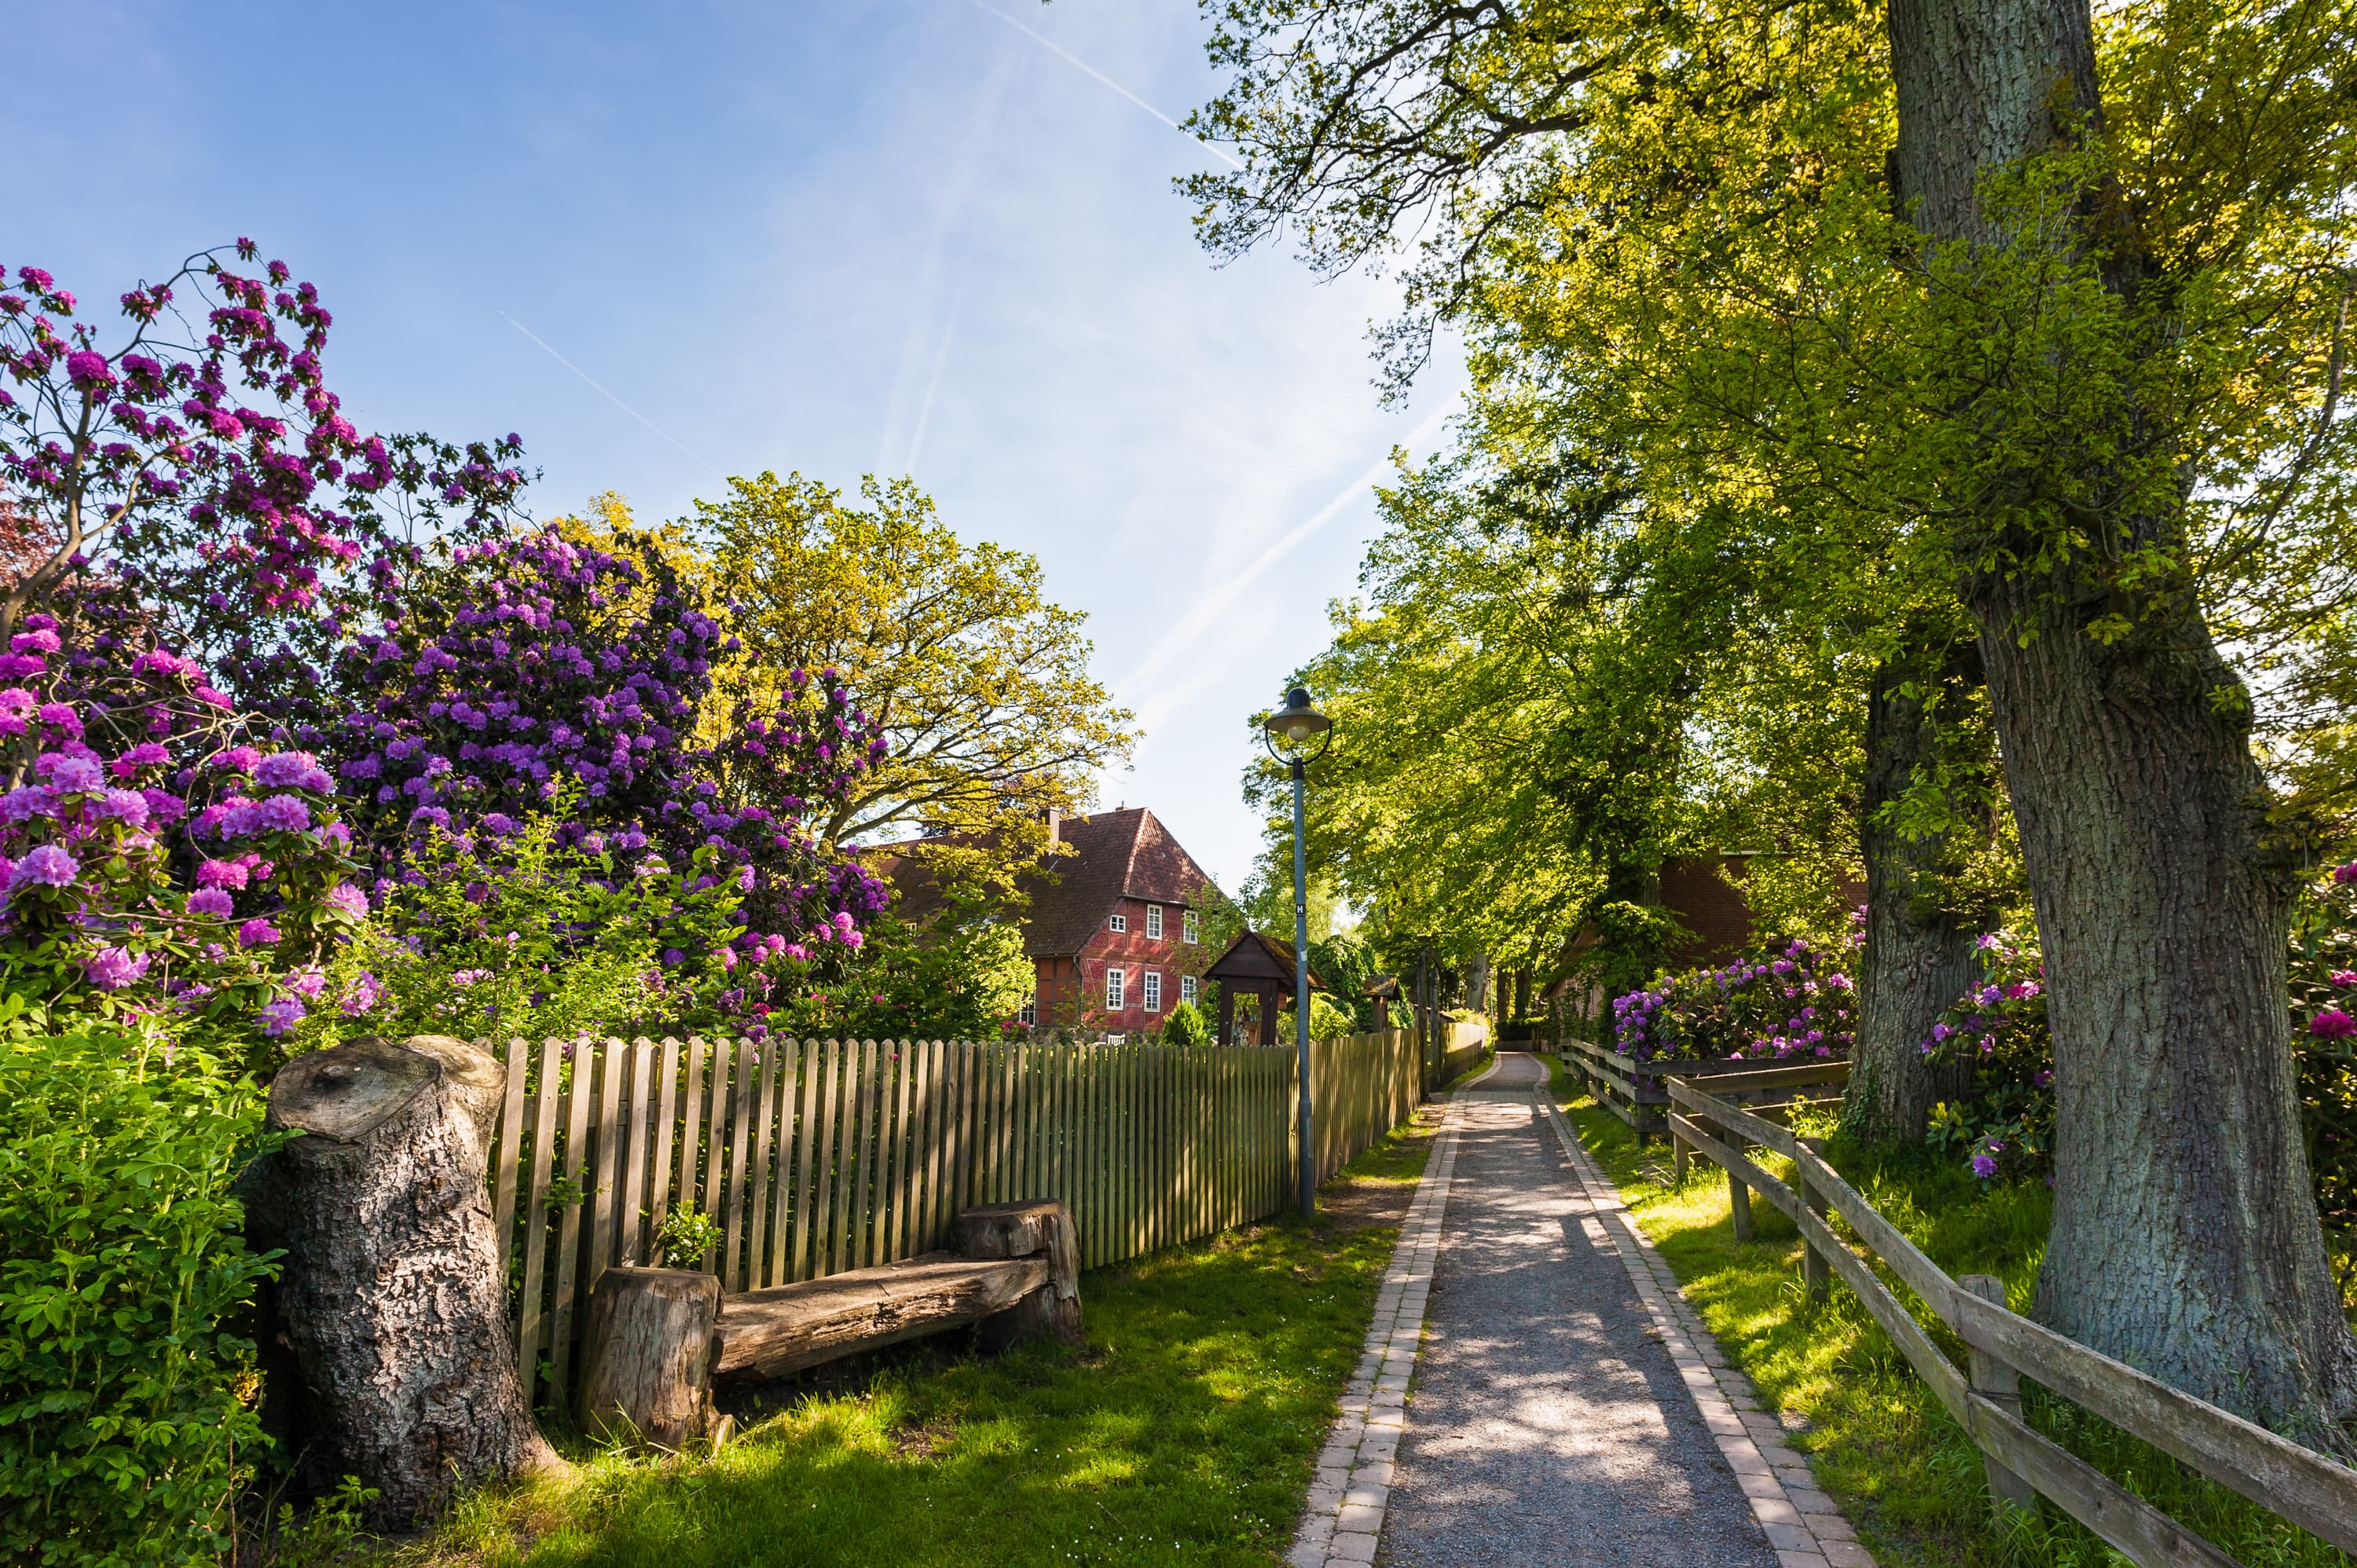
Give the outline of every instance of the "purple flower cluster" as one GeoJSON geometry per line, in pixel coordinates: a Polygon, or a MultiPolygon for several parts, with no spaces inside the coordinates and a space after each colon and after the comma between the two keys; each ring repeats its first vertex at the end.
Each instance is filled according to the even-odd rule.
{"type": "Polygon", "coordinates": [[[2050,1163],[2054,1123],[2053,1066],[2042,958],[2034,942],[2005,930],[1980,936],[1975,950],[1984,975],[1936,1020],[1920,1048],[1930,1060],[1969,1068],[1971,1090],[1932,1108],[1928,1136],[1932,1145],[1964,1155],[1975,1176],[1989,1180],[2002,1174],[2037,1175],[2050,1163]]]}
{"type": "Polygon", "coordinates": [[[683,865],[704,846],[714,851],[713,879],[736,882],[747,925],[729,962],[808,957],[829,947],[856,951],[865,922],[887,902],[886,889],[855,862],[823,855],[807,825],[882,754],[883,743],[834,671],[790,671],[774,713],[738,707],[715,725],[716,671],[741,652],[678,571],[648,542],[621,537],[608,547],[583,544],[551,528],[457,548],[449,562],[382,598],[379,628],[345,645],[331,675],[351,707],[339,722],[289,727],[328,757],[353,807],[354,820],[382,866],[397,868],[416,833],[436,829],[480,841],[486,854],[576,779],[580,801],[563,840],[594,853],[657,854],[683,865]]]}
{"type": "MultiPolygon", "coordinates": [[[[0,798],[0,964],[14,989],[81,988],[134,1011],[163,1004],[219,1016],[251,1010],[270,1034],[279,967],[299,948],[317,951],[366,901],[346,879],[348,834],[321,788],[328,779],[310,756],[233,746],[201,766],[172,772],[172,745],[143,740],[107,758],[83,738],[114,727],[145,728],[135,709],[114,712],[126,726],[102,725],[71,703],[44,703],[25,686],[0,687],[0,714],[16,717],[20,784],[0,798]],[[175,850],[192,871],[184,888],[175,869],[175,850]],[[238,893],[260,905],[238,921],[238,893]],[[276,787],[258,798],[248,793],[267,782],[276,787]]],[[[185,688],[198,678],[165,655],[156,678],[185,688]]],[[[27,658],[56,654],[42,638],[27,658]]]]}
{"type": "Polygon", "coordinates": [[[1847,1052],[1854,1039],[1856,1000],[1852,979],[1802,938],[1722,965],[1662,977],[1646,988],[1614,999],[1614,1035],[1620,1051],[1638,1060],[1675,1059],[1778,1058],[1797,1056],[1829,1057],[1847,1052]]]}

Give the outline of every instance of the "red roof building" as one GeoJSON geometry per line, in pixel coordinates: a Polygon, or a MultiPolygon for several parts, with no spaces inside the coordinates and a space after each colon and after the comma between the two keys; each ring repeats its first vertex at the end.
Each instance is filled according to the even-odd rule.
{"type": "Polygon", "coordinates": [[[1210,956],[1203,945],[1203,913],[1217,892],[1210,877],[1149,810],[1131,808],[1051,822],[1050,833],[1071,852],[1052,857],[1050,872],[1033,880],[1024,947],[1036,966],[1037,993],[1022,1021],[1041,1028],[1074,1026],[1114,1033],[1152,1032],[1179,1002],[1195,1002],[1210,956]]]}

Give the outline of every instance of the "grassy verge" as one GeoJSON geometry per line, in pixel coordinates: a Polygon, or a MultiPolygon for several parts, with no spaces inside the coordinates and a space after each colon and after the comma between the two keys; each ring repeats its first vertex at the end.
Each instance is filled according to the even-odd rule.
{"type": "Polygon", "coordinates": [[[714,1458],[643,1459],[573,1445],[574,1475],[489,1491],[468,1499],[432,1539],[392,1555],[403,1564],[839,1565],[952,1568],[1023,1564],[1270,1564],[1286,1550],[1340,1390],[1356,1362],[1398,1222],[1425,1162],[1432,1129],[1424,1124],[1383,1141],[1328,1184],[1319,1220],[1275,1219],[1083,1276],[1086,1350],[1031,1346],[991,1360],[963,1355],[945,1339],[883,1354],[833,1386],[801,1391],[714,1458]]]}
{"type": "MultiPolygon", "coordinates": [[[[1666,1144],[1640,1147],[1632,1133],[1572,1082],[1556,1065],[1556,1098],[1721,1344],[1758,1385],[1762,1401],[1807,1423],[1793,1437],[1878,1561],[1892,1568],[2087,1568],[2126,1561],[2053,1509],[2000,1527],[1992,1520],[1980,1455],[1849,1291],[1836,1284],[1826,1303],[1811,1304],[1799,1283],[1800,1237],[1792,1222],[1764,1201],[1754,1201],[1755,1240],[1733,1240],[1725,1174],[1699,1159],[1684,1185],[1673,1187],[1666,1144]]],[[[2049,1226],[2050,1196],[2041,1185],[1984,1188],[1963,1173],[1912,1157],[1879,1157],[1835,1144],[1831,1163],[1948,1273],[1984,1273],[2004,1277],[2014,1308],[2026,1311],[2049,1226]]],[[[2352,1568],[2352,1560],[2104,1423],[2033,1390],[2027,1403],[2033,1424],[2254,1568],[2352,1568]]],[[[1886,1273],[1884,1276],[1943,1347],[1962,1362],[1962,1345],[1886,1273]]],[[[1790,1179],[1784,1162],[1762,1155],[1762,1166],[1790,1179]]]]}

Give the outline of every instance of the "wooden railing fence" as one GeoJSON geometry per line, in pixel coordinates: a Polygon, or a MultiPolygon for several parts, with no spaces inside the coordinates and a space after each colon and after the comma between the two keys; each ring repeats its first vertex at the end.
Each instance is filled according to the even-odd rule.
{"type": "MultiPolygon", "coordinates": [[[[1295,1051],[1239,1047],[913,1041],[739,1041],[691,1039],[509,1042],[504,1094],[491,1163],[491,1202],[517,1311],[519,1366],[561,1403],[570,1382],[590,1288],[608,1265],[653,1261],[655,1233],[673,1210],[691,1206],[718,1221],[722,1238],[703,1262],[730,1291],[760,1288],[877,1264],[941,1248],[959,1208],[992,1202],[1055,1197],[1072,1212],[1086,1268],[1117,1262],[1279,1212],[1290,1204],[1295,1183],[1295,1051]]],[[[1420,1043],[1410,1030],[1314,1042],[1310,1068],[1321,1178],[1409,1116],[1419,1097],[1420,1043]]]]}
{"type": "Polygon", "coordinates": [[[2144,1568],[2238,1568],[2231,1557],[2032,1428],[2020,1416],[2019,1380],[2026,1376],[2291,1523],[2345,1551],[2357,1552],[2357,1470],[2173,1388],[2007,1309],[2003,1282],[1990,1275],[1948,1276],[1823,1160],[1820,1151],[1781,1122],[1781,1107],[1738,1101],[1789,1097],[1804,1068],[1670,1078],[1668,1127],[1679,1144],[1726,1169],[1747,1219],[1749,1193],[1757,1192],[1791,1217],[1803,1232],[1806,1289],[1822,1298],[1837,1273],[1983,1453],[1993,1496],[2000,1508],[2030,1508],[2041,1495],[2144,1568]],[[1873,1269],[1827,1223],[1838,1216],[1968,1348],[1969,1367],[1953,1364],[1873,1269]],[[1747,1157],[1754,1144],[1792,1161],[1796,1179],[1788,1186],[1747,1157]]]}
{"type": "MultiPolygon", "coordinates": [[[[1588,1086],[1598,1104],[1635,1130],[1641,1138],[1664,1134],[1669,1131],[1668,1108],[1671,1101],[1663,1074],[1673,1071],[1687,1077],[1712,1077],[1757,1071],[1760,1063],[1745,1059],[1694,1061],[1640,1061],[1622,1053],[1575,1037],[1565,1037],[1557,1045],[1566,1068],[1588,1086]]],[[[1824,1064],[1804,1060],[1803,1068],[1824,1064]]]]}

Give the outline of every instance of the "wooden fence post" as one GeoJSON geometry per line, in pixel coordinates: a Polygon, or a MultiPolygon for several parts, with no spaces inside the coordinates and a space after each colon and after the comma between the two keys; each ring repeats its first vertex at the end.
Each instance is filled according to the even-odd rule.
{"type": "Polygon", "coordinates": [[[1683,1138],[1674,1131],[1671,1134],[1674,1184],[1682,1188],[1688,1177],[1690,1158],[1688,1145],[1683,1138]]]}
{"type": "MultiPolygon", "coordinates": [[[[1828,1297],[1830,1286],[1830,1268],[1828,1261],[1814,1243],[1804,1240],[1803,1271],[1806,1294],[1811,1301],[1821,1302],[1828,1297]]],[[[1795,1177],[1802,1202],[1822,1219],[1827,1216],[1826,1197],[1810,1182],[1805,1165],[1796,1165],[1795,1177]]]]}
{"type": "MultiPolygon", "coordinates": [[[[2021,1414],[2019,1376],[2015,1368],[1988,1352],[1968,1345],[1968,1364],[1972,1389],[2018,1419],[2021,1414]]],[[[2026,1479],[1991,1456],[1985,1455],[1985,1464],[1993,1506],[2001,1520],[2008,1509],[2034,1514],[2039,1505],[2039,1493],[2026,1479]]],[[[1996,1276],[1982,1273],[1958,1276],[1956,1283],[1963,1291],[2003,1308],[2007,1303],[2005,1283],[1996,1276]]]]}

